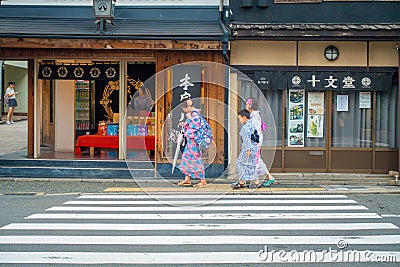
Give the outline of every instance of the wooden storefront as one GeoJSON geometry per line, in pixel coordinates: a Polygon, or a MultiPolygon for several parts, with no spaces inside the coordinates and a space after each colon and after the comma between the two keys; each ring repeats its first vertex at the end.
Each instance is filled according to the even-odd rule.
{"type": "MultiPolygon", "coordinates": [[[[269,84],[260,89],[260,94],[270,100],[276,123],[276,136],[274,146],[264,146],[264,160],[271,162],[272,172],[329,172],[386,173],[390,170],[398,170],[400,162],[399,157],[399,79],[400,53],[399,48],[400,28],[398,17],[400,10],[398,4],[388,2],[358,3],[340,2],[328,2],[306,3],[310,1],[275,1],[267,7],[251,4],[245,6],[235,2],[229,3],[236,19],[231,23],[234,33],[231,42],[231,62],[232,66],[247,74],[256,85],[269,84]],[[319,103],[323,108],[321,113],[316,114],[321,120],[320,134],[310,134],[309,118],[314,115],[309,112],[310,103],[308,101],[313,93],[319,94],[323,100],[319,103]],[[302,115],[298,120],[291,118],[291,109],[299,105],[290,100],[291,90],[297,87],[304,98],[302,104],[302,115]],[[374,84],[368,88],[361,85],[362,79],[368,76],[375,77],[388,74],[389,84],[374,84]],[[347,109],[339,109],[338,104],[344,96],[347,109]],[[274,159],[267,158],[270,150],[275,150],[274,159]],[[377,11],[367,16],[361,15],[372,9],[377,11]],[[345,83],[354,80],[357,86],[352,87],[345,83]],[[291,142],[290,137],[299,138],[299,142],[291,142]],[[329,85],[329,80],[337,82],[334,87],[329,85]],[[361,102],[367,95],[367,105],[361,102]],[[279,82],[279,77],[287,79],[283,82],[279,82]],[[316,89],[315,83],[324,85],[316,89]],[[293,86],[293,81],[299,85],[293,86]]],[[[245,87],[238,80],[238,92],[245,87]]],[[[375,80],[367,78],[363,81],[375,80]]]]}
{"type": "MultiPolygon", "coordinates": [[[[220,49],[220,43],[212,41],[187,43],[183,42],[176,42],[172,44],[168,41],[162,42],[158,41],[157,45],[163,49],[150,49],[156,45],[150,41],[141,43],[133,42],[107,42],[114,47],[123,46],[123,49],[96,49],[96,41],[86,42],[85,49],[81,48],[82,44],[72,40],[55,40],[27,39],[21,40],[16,44],[15,39],[1,39],[0,57],[10,59],[21,59],[28,60],[29,70],[29,97],[28,130],[29,135],[28,150],[28,157],[40,158],[40,144],[49,142],[54,136],[54,127],[50,121],[50,96],[49,89],[51,84],[51,80],[37,80],[37,72],[40,62],[52,61],[69,62],[91,60],[116,62],[120,64],[121,78],[125,75],[124,71],[128,62],[135,61],[154,62],[158,73],[175,65],[195,61],[204,61],[220,63],[224,63],[224,59],[220,49]],[[3,47],[10,43],[13,43],[12,47],[3,47]],[[144,49],[135,49],[138,47],[144,47],[144,49]],[[195,51],[192,47],[198,47],[195,51]]],[[[167,75],[162,75],[157,78],[156,94],[158,99],[154,108],[156,115],[156,144],[155,159],[157,163],[169,163],[162,150],[162,130],[163,124],[171,109],[172,102],[171,89],[167,75]]],[[[216,142],[216,156],[212,163],[223,166],[225,157],[224,146],[224,126],[211,119],[210,122],[216,142]]],[[[201,95],[207,98],[216,99],[225,103],[225,87],[210,83],[203,83],[201,89],[201,95]]],[[[206,103],[204,111],[208,117],[220,118],[216,121],[223,121],[224,114],[218,110],[219,106],[214,102],[206,103]]],[[[203,80],[215,76],[215,80],[219,79],[219,84],[224,84],[225,73],[205,66],[202,70],[203,80]]],[[[119,158],[124,160],[124,154],[120,153],[119,158]]],[[[126,86],[121,88],[126,91],[126,86]]],[[[128,100],[121,98],[124,102],[128,100]]],[[[126,107],[126,103],[121,105],[126,107]]]]}
{"type": "MultiPolygon", "coordinates": [[[[217,103],[227,103],[226,84],[226,73],[212,66],[199,62],[226,63],[228,52],[226,30],[219,1],[210,2],[206,5],[200,5],[195,1],[188,0],[176,6],[175,1],[151,4],[116,3],[112,18],[96,20],[93,13],[93,6],[89,4],[81,5],[67,4],[63,6],[64,1],[58,1],[45,5],[34,4],[26,5],[6,5],[0,9],[0,19],[5,25],[0,31],[0,58],[6,60],[28,60],[28,157],[39,158],[43,155],[43,146],[56,147],[60,153],[66,151],[73,154],[74,144],[78,143],[76,138],[95,135],[97,126],[89,123],[91,128],[87,130],[87,119],[86,104],[77,101],[77,81],[87,88],[94,88],[95,110],[106,109],[107,117],[102,113],[96,114],[95,124],[102,120],[107,120],[119,125],[118,139],[114,136],[108,145],[113,148],[118,140],[116,159],[124,160],[128,158],[127,151],[131,138],[127,138],[128,121],[136,116],[129,113],[133,91],[140,92],[138,84],[142,83],[152,75],[156,75],[152,96],[151,124],[154,135],[145,139],[153,139],[152,148],[148,154],[150,161],[167,170],[172,158],[163,151],[163,144],[167,137],[163,130],[165,122],[174,106],[173,102],[176,97],[173,93],[174,66],[196,61],[201,79],[197,94],[202,97],[201,108],[210,121],[216,143],[215,156],[210,160],[222,174],[226,161],[226,154],[224,123],[224,112],[220,111],[217,103]],[[113,64],[118,67],[118,78],[107,81],[108,75],[104,71],[101,79],[94,75],[87,79],[71,79],[79,76],[71,68],[78,69],[80,65],[84,66],[97,64],[113,64]],[[55,77],[51,74],[43,76],[42,70],[45,65],[58,66],[67,66],[70,74],[62,73],[55,77]],[[138,78],[133,69],[139,74],[141,66],[150,67],[145,76],[138,78]],[[77,114],[81,114],[86,119],[77,121],[77,114]],[[65,94],[58,94],[59,89],[66,88],[65,94]],[[218,83],[208,83],[209,78],[218,83]],[[105,93],[106,86],[113,87],[105,93]],[[66,127],[59,127],[64,120],[66,127]],[[207,101],[214,99],[220,102],[207,101]],[[135,80],[141,82],[134,85],[135,80]]],[[[94,147],[90,146],[90,154],[95,153],[94,147]]],[[[82,151],[76,149],[75,155],[82,151]]],[[[86,76],[89,69],[85,69],[86,76]]]]}
{"type": "MultiPolygon", "coordinates": [[[[290,42],[270,41],[232,41],[232,64],[249,76],[260,89],[260,94],[265,96],[269,101],[276,125],[276,134],[275,147],[264,146],[264,161],[271,162],[272,171],[285,172],[347,172],[370,173],[386,173],[390,170],[397,169],[398,159],[397,137],[398,131],[397,122],[397,93],[398,89],[397,78],[395,42],[376,42],[372,43],[352,42],[291,42],[292,47],[288,49],[290,42]],[[377,78],[381,75],[387,75],[385,83],[374,84],[371,88],[365,89],[355,87],[351,90],[339,86],[346,77],[360,77],[364,75],[377,78]],[[312,94],[319,94],[322,98],[320,105],[322,123],[319,127],[320,134],[313,136],[310,132],[311,101],[312,94]],[[291,109],[296,103],[290,101],[290,92],[296,87],[291,83],[295,76],[303,82],[297,87],[303,96],[301,122],[291,119],[291,109]],[[341,58],[334,63],[323,62],[323,49],[333,43],[341,52],[341,58]],[[352,57],[352,61],[345,63],[348,58],[365,45],[371,47],[364,52],[352,57]],[[346,109],[338,110],[340,96],[346,96],[346,109]],[[337,87],[328,89],[328,80],[331,76],[337,80],[337,87]],[[258,56],[264,46],[272,50],[263,59],[258,56]],[[368,107],[361,107],[362,95],[368,95],[368,107]],[[291,142],[290,138],[301,133],[301,140],[298,144],[291,142]],[[260,76],[269,81],[270,87],[266,88],[261,84],[260,76]],[[301,130],[292,131],[292,122],[301,124],[301,130]],[[312,87],[312,79],[324,85],[317,89],[312,87]],[[365,67],[360,67],[359,62],[366,62],[369,57],[369,70],[365,67]],[[268,157],[275,148],[275,154],[273,161],[268,157]],[[292,62],[281,63],[285,56],[292,62]],[[384,52],[376,47],[386,47],[384,52]],[[246,48],[252,46],[251,51],[246,48]],[[390,49],[390,56],[386,49],[390,49]],[[318,43],[319,48],[314,49],[318,43]]],[[[245,86],[239,82],[238,91],[242,90],[245,86]]]]}

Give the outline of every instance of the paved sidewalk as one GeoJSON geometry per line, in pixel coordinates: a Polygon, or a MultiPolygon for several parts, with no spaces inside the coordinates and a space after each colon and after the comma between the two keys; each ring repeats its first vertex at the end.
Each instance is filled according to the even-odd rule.
{"type": "Polygon", "coordinates": [[[117,194],[156,194],[160,193],[177,194],[216,194],[220,195],[229,194],[400,194],[400,186],[371,186],[367,185],[363,186],[341,185],[289,185],[275,184],[267,188],[262,188],[255,190],[244,189],[232,190],[229,183],[214,182],[203,188],[189,187],[180,187],[176,186],[176,181],[160,182],[144,182],[139,185],[133,181],[110,179],[112,180],[64,179],[57,178],[51,179],[26,179],[22,178],[8,179],[0,179],[0,194],[21,194],[34,195],[57,194],[82,194],[87,193],[98,194],[102,193],[117,194]]]}
{"type": "Polygon", "coordinates": [[[25,117],[15,117],[15,124],[9,125],[6,124],[5,121],[1,121],[0,124],[1,141],[0,150],[0,155],[5,154],[11,153],[17,151],[22,150],[27,148],[27,121],[25,117]]]}

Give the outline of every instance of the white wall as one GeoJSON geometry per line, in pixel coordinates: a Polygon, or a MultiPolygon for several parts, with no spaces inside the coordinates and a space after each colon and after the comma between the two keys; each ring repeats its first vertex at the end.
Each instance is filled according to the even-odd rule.
{"type": "Polygon", "coordinates": [[[74,81],[66,80],[57,80],[55,84],[55,122],[54,120],[55,128],[55,152],[73,152],[75,144],[75,108],[74,110],[75,102],[75,96],[74,81]]]}

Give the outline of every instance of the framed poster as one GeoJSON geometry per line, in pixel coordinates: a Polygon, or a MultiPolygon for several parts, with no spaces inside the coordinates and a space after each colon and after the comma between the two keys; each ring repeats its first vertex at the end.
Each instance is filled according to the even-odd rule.
{"type": "Polygon", "coordinates": [[[289,115],[288,122],[288,146],[304,147],[304,107],[305,103],[304,102],[305,90],[289,89],[289,110],[288,117],[289,115]]]}
{"type": "Polygon", "coordinates": [[[313,114],[324,115],[324,92],[309,92],[308,95],[308,114],[311,115],[313,114]]]}
{"type": "Polygon", "coordinates": [[[367,109],[371,108],[371,92],[359,92],[359,108],[362,109],[367,109]]]}
{"type": "Polygon", "coordinates": [[[323,138],[323,130],[324,120],[324,116],[320,115],[308,115],[307,122],[307,137],[314,137],[323,138]]]}
{"type": "Polygon", "coordinates": [[[307,137],[323,138],[324,130],[324,111],[325,113],[324,106],[324,92],[308,92],[308,96],[307,119],[307,137]]]}
{"type": "Polygon", "coordinates": [[[348,105],[348,95],[337,95],[337,111],[343,112],[347,112],[349,108],[348,105]]]}

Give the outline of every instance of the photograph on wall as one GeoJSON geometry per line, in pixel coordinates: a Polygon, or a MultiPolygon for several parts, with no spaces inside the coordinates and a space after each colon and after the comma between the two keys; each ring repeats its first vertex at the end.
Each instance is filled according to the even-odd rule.
{"type": "Polygon", "coordinates": [[[307,122],[307,137],[314,137],[323,138],[323,123],[324,117],[321,115],[308,115],[307,122]]]}
{"type": "Polygon", "coordinates": [[[303,147],[304,145],[304,101],[305,91],[303,90],[291,89],[293,90],[289,90],[289,100],[288,129],[289,127],[288,134],[288,146],[294,146],[303,147]]]}
{"type": "Polygon", "coordinates": [[[290,133],[302,133],[303,131],[303,122],[295,121],[290,121],[289,128],[290,133]]]}
{"type": "Polygon", "coordinates": [[[304,90],[289,90],[289,102],[292,103],[304,103],[304,90]]]}
{"type": "Polygon", "coordinates": [[[304,105],[302,104],[296,104],[290,103],[290,120],[303,120],[304,116],[303,112],[304,110],[304,105]]]}
{"type": "Polygon", "coordinates": [[[289,134],[289,146],[296,146],[303,147],[304,145],[304,134],[302,133],[299,133],[295,134],[289,134]]]}
{"type": "Polygon", "coordinates": [[[320,115],[324,115],[324,92],[309,92],[308,95],[308,115],[311,115],[315,114],[320,115]]]}
{"type": "Polygon", "coordinates": [[[371,92],[359,92],[359,108],[362,109],[367,109],[371,108],[371,92]]]}

